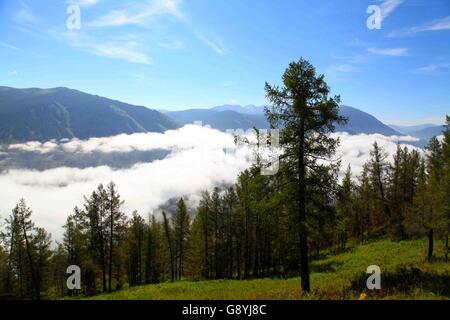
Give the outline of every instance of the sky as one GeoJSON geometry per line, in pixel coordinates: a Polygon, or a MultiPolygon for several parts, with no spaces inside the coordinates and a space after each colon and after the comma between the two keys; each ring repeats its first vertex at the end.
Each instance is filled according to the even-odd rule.
{"type": "Polygon", "coordinates": [[[63,86],[156,109],[174,110],[211,107],[224,104],[265,105],[264,83],[280,84],[282,74],[289,63],[302,57],[309,60],[325,76],[333,94],[340,94],[343,104],[359,108],[390,124],[442,123],[445,114],[450,112],[450,0],[338,0],[320,1],[266,0],[155,0],[129,1],[125,0],[0,0],[0,85],[23,88],[32,87],[46,88],[63,86]],[[381,18],[380,29],[369,29],[366,22],[373,12],[366,12],[371,4],[380,7],[381,18]],[[73,29],[73,13],[75,9],[80,11],[80,29],[73,29]]]}

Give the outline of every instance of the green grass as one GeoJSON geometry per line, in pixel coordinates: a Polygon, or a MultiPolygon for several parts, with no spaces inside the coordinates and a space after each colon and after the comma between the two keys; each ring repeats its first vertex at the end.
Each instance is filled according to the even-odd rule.
{"type": "MultiPolygon", "coordinates": [[[[310,295],[302,295],[299,289],[299,278],[286,279],[228,280],[196,281],[184,281],[134,287],[109,294],[101,294],[90,299],[130,299],[143,300],[212,299],[217,300],[226,299],[235,300],[282,299],[358,299],[365,295],[367,299],[449,299],[450,282],[450,264],[442,260],[437,260],[430,263],[426,262],[426,240],[421,240],[394,242],[383,240],[367,244],[357,246],[347,252],[316,261],[311,264],[311,283],[312,289],[310,295]],[[366,268],[371,264],[380,266],[382,274],[382,289],[373,291],[365,289],[365,281],[369,275],[365,274],[366,268]]],[[[436,256],[442,256],[441,248],[436,248],[436,256]]]]}

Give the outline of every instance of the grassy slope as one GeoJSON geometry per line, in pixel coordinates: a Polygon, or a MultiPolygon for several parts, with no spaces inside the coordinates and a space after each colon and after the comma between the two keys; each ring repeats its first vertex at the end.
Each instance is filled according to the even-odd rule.
{"type": "MultiPolygon", "coordinates": [[[[311,279],[312,293],[307,296],[300,295],[298,278],[284,280],[280,279],[236,280],[190,281],[141,286],[126,289],[122,291],[93,297],[93,299],[150,299],[154,300],[165,299],[308,299],[358,299],[364,291],[368,298],[409,299],[448,299],[449,282],[450,276],[450,264],[443,261],[437,261],[430,263],[425,262],[426,242],[422,240],[395,242],[384,240],[364,245],[361,245],[350,251],[321,260],[313,262],[311,279]],[[365,272],[366,268],[373,264],[378,265],[382,272],[382,290],[377,292],[370,292],[364,289],[357,289],[363,287],[368,276],[365,272]],[[414,267],[421,270],[420,275],[425,275],[427,280],[413,280],[414,284],[406,289],[401,287],[405,279],[411,279],[410,273],[399,273],[398,268],[402,266],[414,267]],[[384,274],[389,282],[389,287],[394,288],[389,290],[383,289],[384,274]],[[354,279],[360,279],[356,286],[351,284],[354,279]],[[444,284],[444,293],[441,292],[444,284]]],[[[440,243],[435,255],[442,256],[440,243]]]]}

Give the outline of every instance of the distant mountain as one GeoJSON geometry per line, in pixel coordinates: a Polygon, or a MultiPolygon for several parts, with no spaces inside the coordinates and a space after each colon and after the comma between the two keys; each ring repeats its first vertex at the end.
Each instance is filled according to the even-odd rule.
{"type": "Polygon", "coordinates": [[[429,141],[432,137],[442,135],[444,131],[444,126],[438,126],[434,125],[434,126],[424,128],[420,130],[409,132],[408,134],[412,136],[420,139],[424,141],[429,141]]]}
{"type": "Polygon", "coordinates": [[[435,127],[438,125],[434,124],[424,124],[408,126],[398,125],[389,124],[390,127],[399,132],[404,134],[408,134],[412,132],[419,131],[426,128],[435,127]]]}
{"type": "MultiPolygon", "coordinates": [[[[193,123],[196,121],[202,121],[203,124],[207,124],[212,127],[223,131],[227,129],[236,129],[241,128],[245,130],[254,127],[261,129],[269,128],[268,123],[263,113],[263,107],[248,106],[244,107],[232,105],[225,105],[208,109],[190,109],[182,111],[167,112],[167,114],[177,121],[183,123],[193,123]]],[[[375,133],[379,133],[385,135],[401,135],[400,133],[386,125],[371,115],[353,107],[345,106],[341,106],[340,110],[340,114],[349,119],[348,123],[343,126],[337,126],[336,131],[345,131],[354,134],[364,133],[368,134],[375,133]]]]}
{"type": "Polygon", "coordinates": [[[0,142],[7,142],[37,140],[44,141],[52,139],[71,138],[76,137],[82,139],[109,136],[124,133],[129,134],[139,132],[162,132],[168,129],[174,129],[179,126],[174,120],[159,112],[142,106],[137,106],[66,88],[39,89],[35,88],[27,89],[18,89],[7,87],[0,87],[0,142]]]}
{"type": "Polygon", "coordinates": [[[420,124],[422,125],[406,126],[391,125],[389,126],[397,130],[403,134],[412,136],[421,140],[412,144],[417,145],[415,146],[423,147],[427,145],[429,141],[432,137],[442,135],[444,130],[444,125],[428,124],[420,124]]]}
{"type": "Polygon", "coordinates": [[[217,106],[212,108],[212,110],[221,111],[233,111],[244,114],[258,114],[262,115],[264,112],[264,106],[246,105],[248,106],[230,105],[223,105],[221,106],[217,106]]]}
{"type": "Polygon", "coordinates": [[[166,114],[174,119],[174,120],[184,124],[192,124],[197,121],[201,121],[203,125],[209,125],[213,128],[223,131],[227,129],[242,129],[246,130],[255,127],[260,129],[269,128],[269,126],[264,114],[247,114],[225,109],[222,112],[215,108],[210,109],[191,109],[180,111],[167,112],[166,114]]]}
{"type": "Polygon", "coordinates": [[[349,120],[346,125],[339,125],[336,127],[336,131],[343,131],[348,132],[352,134],[360,134],[358,133],[372,134],[377,133],[388,136],[395,135],[402,135],[397,131],[383,123],[373,116],[367,113],[353,107],[347,106],[340,106],[340,115],[345,117],[349,120]]]}
{"type": "MultiPolygon", "coordinates": [[[[261,129],[270,128],[263,112],[264,107],[251,105],[246,106],[232,105],[217,106],[210,109],[191,109],[180,111],[161,112],[141,106],[137,106],[62,87],[50,89],[17,89],[6,87],[0,87],[0,143],[35,140],[44,141],[52,139],[75,138],[86,139],[92,137],[101,137],[115,135],[122,133],[151,132],[161,132],[198,121],[213,128],[224,131],[228,129],[242,129],[246,130],[255,127],[261,129]]],[[[377,133],[388,136],[395,135],[403,135],[399,131],[386,125],[371,115],[358,109],[347,106],[340,106],[340,115],[349,119],[347,125],[338,125],[335,131],[345,131],[351,134],[370,134],[377,133]]],[[[439,126],[419,127],[417,131],[411,130],[407,133],[422,140],[416,144],[424,146],[432,136],[441,134],[443,128],[439,126]]],[[[402,128],[403,133],[412,128],[402,128]]]]}

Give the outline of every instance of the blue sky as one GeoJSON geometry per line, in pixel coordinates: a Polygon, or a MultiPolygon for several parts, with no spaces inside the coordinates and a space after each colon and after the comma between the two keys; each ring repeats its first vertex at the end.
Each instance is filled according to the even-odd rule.
{"type": "Polygon", "coordinates": [[[279,85],[281,75],[289,62],[303,57],[311,61],[320,73],[324,73],[333,93],[341,95],[343,104],[354,106],[372,114],[387,123],[410,124],[429,122],[439,123],[450,110],[450,0],[334,0],[326,1],[260,0],[154,0],[147,1],[79,0],[18,0],[0,0],[0,85],[19,87],[50,87],[63,86],[153,108],[172,110],[228,104],[265,104],[264,81],[279,85]],[[366,11],[369,5],[379,5],[382,13],[381,29],[371,30],[365,25],[369,15],[366,11]],[[81,30],[67,29],[67,9],[70,4],[79,5],[81,16],[81,30]]]}

